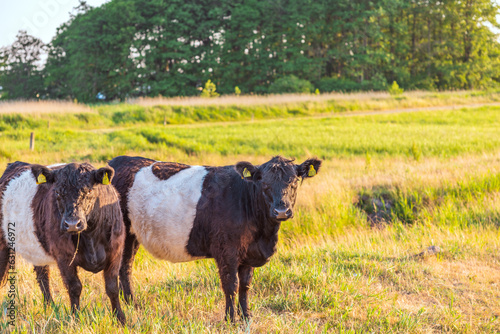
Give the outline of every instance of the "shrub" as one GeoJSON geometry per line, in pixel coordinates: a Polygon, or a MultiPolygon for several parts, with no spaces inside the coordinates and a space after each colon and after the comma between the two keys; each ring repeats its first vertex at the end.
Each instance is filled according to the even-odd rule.
{"type": "Polygon", "coordinates": [[[239,87],[237,85],[235,88],[235,95],[238,96],[241,94],[241,91],[239,87]]]}
{"type": "Polygon", "coordinates": [[[324,78],[317,82],[316,86],[318,87],[321,92],[345,92],[368,91],[385,91],[387,88],[387,84],[385,79],[382,74],[377,73],[369,80],[364,80],[361,82],[357,82],[353,80],[344,78],[324,78]]]}
{"type": "Polygon", "coordinates": [[[399,95],[403,93],[404,89],[400,88],[397,82],[395,81],[394,80],[391,86],[388,91],[390,94],[395,96],[399,95]]]}
{"type": "Polygon", "coordinates": [[[318,89],[322,92],[334,92],[332,91],[341,92],[349,92],[362,90],[361,84],[358,83],[349,79],[333,78],[324,78],[317,82],[318,89]]]}
{"type": "Polygon", "coordinates": [[[206,83],[204,89],[202,90],[201,97],[218,97],[220,94],[216,92],[216,87],[215,83],[211,82],[210,78],[206,83]]]}
{"type": "Polygon", "coordinates": [[[269,89],[269,93],[275,93],[279,94],[284,93],[310,93],[313,89],[313,85],[307,80],[300,79],[294,75],[290,75],[278,79],[273,83],[271,85],[269,89]]]}
{"type": "Polygon", "coordinates": [[[377,73],[372,76],[370,80],[366,81],[364,81],[367,85],[368,90],[379,91],[386,91],[388,86],[387,83],[386,78],[381,73],[377,73]]]}

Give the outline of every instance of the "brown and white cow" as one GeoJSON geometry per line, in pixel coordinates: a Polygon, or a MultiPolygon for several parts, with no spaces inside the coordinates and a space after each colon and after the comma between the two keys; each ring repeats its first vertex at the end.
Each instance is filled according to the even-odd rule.
{"type": "Polygon", "coordinates": [[[112,308],[121,324],[126,321],[120,305],[119,298],[118,276],[122,258],[125,235],[123,219],[119,204],[119,195],[110,183],[114,173],[113,168],[105,167],[97,170],[89,163],[51,166],[32,165],[22,162],[16,162],[9,165],[0,179],[0,281],[4,281],[8,270],[9,253],[14,251],[33,264],[37,279],[46,303],[53,303],[49,286],[49,265],[57,264],[69,295],[73,312],[78,309],[82,286],[77,274],[77,266],[94,273],[104,271],[106,292],[111,301],[112,308]]]}
{"type": "Polygon", "coordinates": [[[314,176],[321,166],[321,160],[311,158],[298,166],[290,160],[277,156],[262,165],[255,166],[248,162],[240,162],[234,166],[215,167],[193,166],[176,163],[156,161],[140,157],[119,156],[109,162],[116,172],[113,184],[120,193],[121,203],[127,234],[120,278],[121,286],[128,301],[133,297],[130,285],[131,264],[140,243],[156,257],[174,262],[182,262],[205,258],[214,258],[218,266],[220,279],[226,298],[226,316],[234,321],[234,304],[236,294],[239,290],[239,304],[243,317],[248,318],[247,294],[255,268],[264,265],[275,252],[281,222],[292,217],[298,187],[302,179],[314,176]]]}

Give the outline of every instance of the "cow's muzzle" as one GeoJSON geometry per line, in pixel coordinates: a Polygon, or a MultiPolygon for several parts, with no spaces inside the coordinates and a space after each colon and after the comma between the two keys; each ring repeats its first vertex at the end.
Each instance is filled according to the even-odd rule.
{"type": "Polygon", "coordinates": [[[293,213],[291,209],[290,208],[278,209],[274,208],[273,211],[274,218],[275,218],[278,220],[286,220],[292,217],[293,215],[293,213]]]}
{"type": "Polygon", "coordinates": [[[72,219],[68,219],[63,221],[62,228],[63,232],[76,233],[82,232],[85,228],[85,224],[82,220],[78,219],[70,220],[72,219]]]}

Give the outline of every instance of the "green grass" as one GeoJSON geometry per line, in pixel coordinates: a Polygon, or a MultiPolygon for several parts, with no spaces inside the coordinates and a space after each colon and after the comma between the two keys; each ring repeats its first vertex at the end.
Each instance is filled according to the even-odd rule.
{"type": "MultiPolygon", "coordinates": [[[[252,322],[229,324],[223,321],[224,299],[213,259],[174,264],[154,259],[141,248],[134,264],[133,284],[136,294],[136,305],[124,305],[128,326],[121,328],[111,315],[102,276],[79,270],[84,287],[81,301],[82,309],[76,318],[70,314],[68,297],[56,269],[51,276],[55,306],[45,308],[30,265],[18,258],[18,304],[17,333],[241,333],[318,333],[343,332],[425,333],[429,332],[496,333],[500,330],[500,267],[499,263],[500,245],[500,107],[491,107],[386,115],[266,120],[218,124],[164,125],[121,114],[123,124],[112,119],[118,110],[105,117],[96,113],[94,121],[83,127],[69,115],[61,114],[53,119],[44,115],[11,116],[0,135],[0,163],[21,160],[40,163],[88,160],[99,165],[119,154],[142,155],[153,158],[199,164],[223,165],[245,160],[260,164],[276,154],[298,157],[318,156],[326,160],[319,173],[300,187],[294,219],[282,225],[277,253],[268,264],[256,270],[250,297],[252,322]],[[436,256],[414,256],[430,246],[438,246],[442,251],[436,256]],[[29,134],[34,128],[36,135],[36,150],[32,152],[27,149],[29,134]],[[50,130],[43,124],[50,118],[50,130]]],[[[4,311],[9,300],[3,287],[0,304],[4,311]]],[[[0,324],[0,332],[14,329],[0,324]]],[[[6,319],[2,313],[0,323],[6,319]]]]}
{"type": "Polygon", "coordinates": [[[293,118],[300,116],[332,115],[352,112],[393,110],[413,108],[436,107],[500,103],[500,93],[495,91],[458,91],[456,92],[411,92],[395,97],[385,93],[361,93],[347,94],[301,95],[242,96],[240,97],[230,96],[214,99],[199,98],[179,99],[170,99],[156,98],[133,101],[129,103],[105,104],[89,106],[67,102],[48,101],[32,102],[9,102],[0,104],[0,130],[18,129],[45,130],[50,127],[77,130],[86,129],[118,128],[143,125],[153,126],[167,124],[186,124],[241,121],[282,118],[293,118]]]}
{"type": "Polygon", "coordinates": [[[326,159],[338,157],[366,156],[407,157],[417,160],[423,157],[448,157],[470,153],[491,152],[500,148],[500,107],[481,107],[483,108],[398,114],[348,117],[313,118],[229,123],[218,125],[203,124],[190,126],[147,126],[141,125],[115,130],[95,131],[54,128],[47,130],[36,131],[36,149],[33,153],[28,150],[30,129],[5,129],[0,137],[0,161],[18,160],[28,156],[30,161],[62,159],[69,161],[89,160],[96,162],[103,162],[115,156],[135,152],[158,158],[184,159],[190,156],[217,155],[270,156],[276,154],[294,157],[302,157],[313,155],[326,159]]]}

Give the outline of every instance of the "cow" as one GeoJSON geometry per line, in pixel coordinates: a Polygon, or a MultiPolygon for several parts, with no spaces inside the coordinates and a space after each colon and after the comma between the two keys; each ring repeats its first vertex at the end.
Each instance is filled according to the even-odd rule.
{"type": "Polygon", "coordinates": [[[127,302],[133,300],[130,278],[133,259],[140,244],[155,257],[173,262],[182,262],[205,258],[214,258],[217,264],[221,283],[226,299],[225,317],[234,322],[234,305],[237,290],[239,294],[239,309],[244,320],[249,318],[247,295],[255,267],[264,266],[275,252],[281,223],[292,218],[298,187],[302,180],[313,176],[320,170],[321,160],[313,158],[298,165],[291,160],[276,156],[266,163],[256,166],[248,162],[239,162],[233,166],[214,167],[206,166],[191,166],[178,163],[157,161],[141,157],[118,156],[108,163],[116,172],[113,184],[120,194],[122,210],[127,233],[120,277],[120,286],[127,302]]]}
{"type": "Polygon", "coordinates": [[[109,167],[96,169],[89,163],[77,164],[73,163],[47,167],[18,161],[8,165],[0,180],[0,281],[4,283],[9,267],[9,257],[15,252],[34,265],[34,270],[46,304],[53,303],[49,285],[49,266],[54,264],[58,267],[69,296],[73,313],[79,309],[79,305],[82,285],[77,273],[77,266],[96,274],[103,270],[106,292],[111,301],[112,309],[120,323],[125,324],[125,316],[120,306],[118,278],[123,252],[125,236],[125,229],[119,202],[119,195],[110,183],[114,175],[114,170],[109,167]]]}

